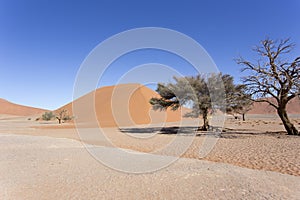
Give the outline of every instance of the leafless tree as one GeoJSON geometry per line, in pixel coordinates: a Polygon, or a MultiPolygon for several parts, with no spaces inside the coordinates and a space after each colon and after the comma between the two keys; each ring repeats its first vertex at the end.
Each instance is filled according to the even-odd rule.
{"type": "Polygon", "coordinates": [[[68,115],[67,114],[67,110],[66,109],[62,109],[58,111],[56,116],[56,120],[57,119],[59,124],[61,124],[63,119],[65,119],[68,115]]]}
{"type": "Polygon", "coordinates": [[[248,92],[256,102],[265,102],[274,107],[283,123],[286,130],[289,135],[299,135],[299,133],[295,126],[291,123],[286,110],[286,106],[290,100],[300,95],[300,57],[297,57],[293,60],[289,59],[290,53],[294,49],[294,44],[290,42],[290,39],[278,40],[275,41],[267,38],[262,41],[260,45],[255,47],[253,50],[259,54],[260,58],[256,63],[251,62],[241,57],[236,60],[238,64],[243,65],[242,71],[248,71],[249,74],[242,79],[247,88],[248,92]]]}

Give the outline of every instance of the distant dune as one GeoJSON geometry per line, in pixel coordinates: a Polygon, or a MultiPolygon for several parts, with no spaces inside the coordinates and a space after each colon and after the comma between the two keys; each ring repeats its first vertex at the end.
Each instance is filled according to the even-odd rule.
{"type": "MultiPolygon", "coordinates": [[[[271,106],[267,103],[263,102],[255,102],[252,109],[246,114],[277,114],[277,113],[276,109],[271,106]]],[[[287,110],[288,114],[300,114],[300,102],[299,98],[294,98],[289,102],[287,106],[287,110]]],[[[274,103],[275,103],[275,99],[271,99],[274,103]]]]}
{"type": "MultiPolygon", "coordinates": [[[[154,111],[149,103],[150,98],[159,96],[156,92],[140,84],[122,84],[115,86],[109,86],[100,88],[95,91],[88,94],[58,109],[58,110],[63,108],[68,110],[71,115],[74,115],[72,111],[72,105],[74,105],[76,110],[75,112],[75,116],[79,122],[86,122],[97,123],[102,127],[129,126],[137,124],[144,124],[181,121],[181,109],[174,111],[167,110],[166,112],[154,111]],[[95,111],[97,122],[96,122],[93,117],[89,114],[95,111]],[[91,106],[91,102],[95,99],[95,107],[91,106]],[[80,116],[76,116],[76,112],[80,112],[80,116]]],[[[182,112],[186,112],[185,108],[182,112]]]]}
{"type": "MultiPolygon", "coordinates": [[[[100,88],[66,105],[61,108],[67,109],[71,115],[74,115],[72,111],[72,105],[74,105],[76,110],[80,112],[80,116],[75,116],[79,122],[85,122],[96,123],[99,122],[100,127],[129,126],[139,124],[150,124],[166,122],[173,122],[180,121],[183,114],[181,114],[181,109],[174,111],[167,110],[166,112],[154,111],[149,103],[150,98],[159,96],[156,92],[140,84],[123,84],[115,86],[109,86],[100,88]],[[94,109],[96,113],[97,122],[93,118],[90,113],[93,113],[94,109]],[[89,102],[93,102],[95,96],[95,107],[91,106],[89,102]]],[[[186,108],[182,110],[186,113],[186,108]]]]}
{"type": "Polygon", "coordinates": [[[45,112],[47,110],[32,107],[26,106],[21,105],[12,103],[6,100],[0,98],[0,114],[9,115],[22,116],[26,116],[38,114],[45,112]]]}

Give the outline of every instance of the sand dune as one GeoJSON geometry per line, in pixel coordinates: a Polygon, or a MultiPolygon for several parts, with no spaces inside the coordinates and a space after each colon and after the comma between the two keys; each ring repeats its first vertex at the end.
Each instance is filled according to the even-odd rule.
{"type": "Polygon", "coordinates": [[[0,99],[0,114],[3,115],[9,115],[22,116],[26,116],[38,114],[45,112],[47,110],[32,107],[20,105],[19,104],[15,104],[3,99],[0,99]]]}
{"type": "Polygon", "coordinates": [[[90,122],[90,124],[97,124],[98,121],[101,127],[130,126],[141,124],[148,124],[180,121],[182,117],[181,111],[186,112],[187,109],[179,110],[174,112],[174,111],[167,110],[166,112],[162,111],[154,111],[149,103],[150,97],[158,97],[158,94],[152,90],[140,84],[121,84],[121,85],[102,87],[58,109],[67,109],[71,115],[75,115],[77,122],[90,122]]]}
{"type": "MultiPolygon", "coordinates": [[[[248,113],[249,114],[277,114],[276,109],[271,106],[267,103],[263,102],[255,102],[252,108],[248,113]]],[[[294,98],[289,102],[287,106],[287,110],[288,114],[300,114],[300,99],[298,98],[294,98]]],[[[273,103],[274,102],[275,104],[275,99],[271,99],[273,103]]]]}

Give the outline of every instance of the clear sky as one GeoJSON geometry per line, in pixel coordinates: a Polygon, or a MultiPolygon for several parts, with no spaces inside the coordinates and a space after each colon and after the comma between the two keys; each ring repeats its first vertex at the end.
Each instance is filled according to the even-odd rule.
{"type": "MultiPolygon", "coordinates": [[[[73,84],[80,65],[91,50],[104,40],[115,34],[129,29],[143,27],[162,27],[172,29],[183,33],[191,37],[201,44],[209,53],[217,65],[220,71],[232,74],[238,80],[240,76],[239,68],[233,60],[240,55],[246,58],[254,58],[251,48],[267,36],[275,39],[289,37],[298,45],[295,50],[294,55],[299,55],[300,45],[300,30],[299,21],[300,0],[234,0],[193,0],[182,1],[170,0],[118,0],[81,1],[71,0],[0,0],[0,97],[19,104],[50,109],[55,109],[71,101],[73,92],[73,84]]],[[[152,51],[144,51],[130,54],[121,58],[115,62],[115,66],[124,66],[126,70],[140,64],[154,62],[175,66],[186,74],[192,74],[189,70],[185,72],[183,68],[184,62],[164,52],[152,51]]],[[[119,68],[114,66],[98,86],[115,84],[118,78],[124,72],[119,68]]]]}

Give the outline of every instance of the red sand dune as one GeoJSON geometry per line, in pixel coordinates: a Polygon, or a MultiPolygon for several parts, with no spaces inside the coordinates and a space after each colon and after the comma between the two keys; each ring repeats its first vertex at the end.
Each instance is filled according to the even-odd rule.
{"type": "MultiPolygon", "coordinates": [[[[254,102],[252,109],[246,114],[277,114],[276,109],[268,104],[269,103],[261,102],[254,102]]],[[[300,102],[299,98],[296,97],[289,102],[287,106],[287,110],[288,114],[300,114],[300,102]]],[[[274,101],[275,105],[276,103],[275,99],[271,99],[273,103],[274,101]]]]}
{"type": "MultiPolygon", "coordinates": [[[[122,85],[103,87],[98,89],[66,105],[59,109],[67,109],[72,116],[73,114],[77,121],[78,122],[87,122],[93,124],[98,122],[101,127],[129,126],[137,124],[144,124],[180,121],[183,114],[181,114],[181,109],[175,112],[168,110],[165,112],[153,111],[149,101],[151,97],[158,97],[158,94],[152,90],[140,84],[120,84],[122,85]],[[91,115],[91,113],[95,113],[95,115],[91,115]],[[73,104],[74,111],[72,108],[73,104]]],[[[184,113],[187,109],[182,109],[184,113]]]]}
{"type": "Polygon", "coordinates": [[[38,114],[42,113],[46,111],[48,110],[46,110],[37,108],[26,106],[15,104],[3,99],[0,99],[0,114],[10,115],[21,116],[26,116],[38,114]]]}

